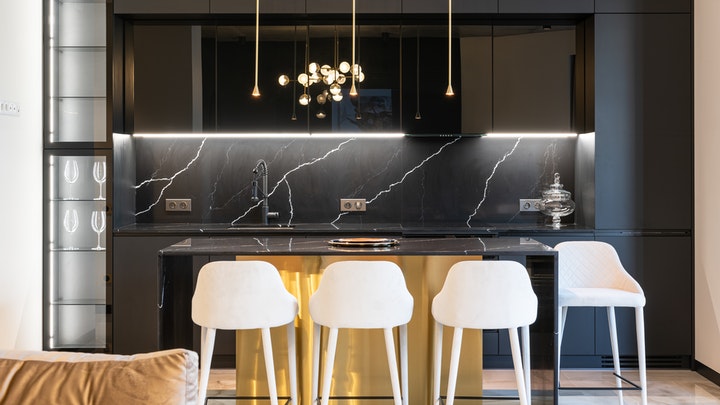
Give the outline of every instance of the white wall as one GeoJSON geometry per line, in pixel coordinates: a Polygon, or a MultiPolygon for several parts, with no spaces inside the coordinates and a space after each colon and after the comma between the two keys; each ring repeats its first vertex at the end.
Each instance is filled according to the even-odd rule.
{"type": "Polygon", "coordinates": [[[42,219],[43,211],[42,190],[42,2],[38,0],[0,0],[0,100],[16,102],[21,110],[19,116],[0,115],[0,348],[40,349],[42,345],[42,219]]]}
{"type": "Polygon", "coordinates": [[[720,258],[717,251],[720,246],[720,234],[717,230],[720,226],[720,181],[718,177],[720,170],[720,92],[720,49],[717,42],[720,37],[720,25],[716,24],[720,17],[720,0],[694,0],[695,44],[694,70],[695,112],[695,262],[695,342],[696,360],[720,373],[720,298],[720,258]]]}

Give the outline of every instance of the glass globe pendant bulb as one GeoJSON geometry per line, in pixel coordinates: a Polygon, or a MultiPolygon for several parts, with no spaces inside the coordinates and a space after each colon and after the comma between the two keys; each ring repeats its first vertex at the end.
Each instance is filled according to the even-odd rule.
{"type": "Polygon", "coordinates": [[[320,74],[324,76],[327,76],[332,69],[331,66],[327,65],[322,65],[322,67],[320,69],[320,74]]]}
{"type": "Polygon", "coordinates": [[[309,72],[314,75],[318,72],[319,67],[318,63],[313,62],[309,64],[308,69],[309,72]]]}
{"type": "Polygon", "coordinates": [[[279,76],[278,81],[278,83],[282,86],[286,86],[290,81],[289,77],[288,76],[283,74],[284,75],[279,76]]]}
{"type": "Polygon", "coordinates": [[[363,72],[361,70],[360,72],[357,76],[357,78],[359,82],[363,82],[365,78],[365,76],[363,72]]]}
{"type": "Polygon", "coordinates": [[[354,64],[352,68],[352,74],[356,76],[358,76],[362,71],[362,69],[360,65],[358,64],[354,64]]]}
{"type": "Polygon", "coordinates": [[[343,73],[348,73],[350,70],[350,65],[348,62],[344,61],[340,63],[339,67],[339,71],[343,73]]]}
{"type": "Polygon", "coordinates": [[[340,94],[341,90],[341,88],[339,84],[338,83],[334,83],[330,86],[329,90],[332,95],[335,95],[340,94]]]}
{"type": "Polygon", "coordinates": [[[298,75],[298,79],[297,79],[299,83],[305,86],[307,86],[309,79],[308,75],[306,73],[302,73],[298,75]]]}
{"type": "Polygon", "coordinates": [[[332,100],[336,102],[338,102],[342,100],[343,98],[342,94],[340,93],[336,94],[333,94],[332,96],[332,100]]]}
{"type": "Polygon", "coordinates": [[[311,98],[306,92],[299,97],[299,103],[304,106],[310,105],[309,104],[311,98]]]}
{"type": "Polygon", "coordinates": [[[322,105],[326,103],[327,99],[327,98],[326,94],[322,93],[321,93],[316,96],[316,101],[320,104],[322,105]]]}
{"type": "Polygon", "coordinates": [[[322,110],[321,110],[316,113],[316,117],[320,119],[324,119],[326,117],[326,113],[322,110]]]}
{"type": "Polygon", "coordinates": [[[337,75],[336,82],[341,85],[345,83],[347,78],[344,74],[340,73],[337,75]]]}

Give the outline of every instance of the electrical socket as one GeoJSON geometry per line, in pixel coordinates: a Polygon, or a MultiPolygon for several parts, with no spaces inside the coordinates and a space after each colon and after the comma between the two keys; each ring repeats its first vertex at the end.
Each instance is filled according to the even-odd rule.
{"type": "Polygon", "coordinates": [[[540,209],[540,205],[541,199],[519,199],[519,212],[538,212],[540,209]]]}
{"type": "Polygon", "coordinates": [[[358,212],[362,212],[366,211],[366,199],[362,198],[349,198],[345,199],[340,199],[340,212],[349,212],[353,211],[358,212]]]}
{"type": "Polygon", "coordinates": [[[183,199],[169,199],[169,198],[165,200],[165,210],[168,212],[191,212],[192,208],[192,203],[191,199],[187,198],[183,199]]]}
{"type": "Polygon", "coordinates": [[[5,115],[12,115],[16,116],[20,114],[20,110],[18,104],[13,102],[2,100],[0,100],[0,114],[5,115]]]}

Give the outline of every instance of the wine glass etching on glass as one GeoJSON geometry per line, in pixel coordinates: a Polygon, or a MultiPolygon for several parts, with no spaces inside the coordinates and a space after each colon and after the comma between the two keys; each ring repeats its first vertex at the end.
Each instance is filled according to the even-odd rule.
{"type": "Polygon", "coordinates": [[[102,192],[103,184],[106,180],[106,161],[96,161],[93,165],[93,177],[95,181],[99,184],[99,196],[94,200],[103,200],[102,192]]]}
{"type": "Polygon", "coordinates": [[[101,245],[101,233],[105,230],[106,226],[106,218],[105,211],[96,210],[92,211],[91,218],[91,226],[93,231],[97,233],[97,246],[91,249],[94,250],[105,250],[101,245]]]}
{"type": "MultiPolygon", "coordinates": [[[[74,184],[78,180],[79,176],[79,170],[77,161],[74,159],[70,159],[65,162],[63,173],[66,183],[70,184],[74,184]]],[[[68,191],[69,199],[77,199],[70,196],[72,194],[68,191]]]]}
{"type": "MultiPolygon", "coordinates": [[[[78,214],[76,209],[66,209],[63,219],[63,225],[66,231],[70,234],[74,233],[77,229],[79,224],[79,219],[78,214]]],[[[78,249],[71,244],[65,249],[70,250],[76,250],[78,249]]]]}

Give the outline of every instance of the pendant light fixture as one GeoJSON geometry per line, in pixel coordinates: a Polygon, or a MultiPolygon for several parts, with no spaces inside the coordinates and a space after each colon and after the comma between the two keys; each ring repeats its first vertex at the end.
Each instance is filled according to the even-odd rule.
{"type": "Polygon", "coordinates": [[[453,96],[454,94],[452,87],[452,78],[451,74],[452,70],[452,0],[448,0],[448,86],[445,94],[448,96],[453,96]]]}
{"type": "Polygon", "coordinates": [[[256,15],[255,38],[255,62],[254,83],[254,87],[252,93],[252,97],[259,97],[260,93],[258,85],[258,73],[259,39],[259,6],[260,0],[256,0],[256,15]]]}
{"type": "Polygon", "coordinates": [[[357,96],[357,90],[355,86],[356,76],[360,74],[361,70],[360,66],[356,64],[355,56],[356,38],[356,0],[352,0],[352,62],[351,66],[352,82],[350,92],[349,91],[350,96],[357,96]]]}

